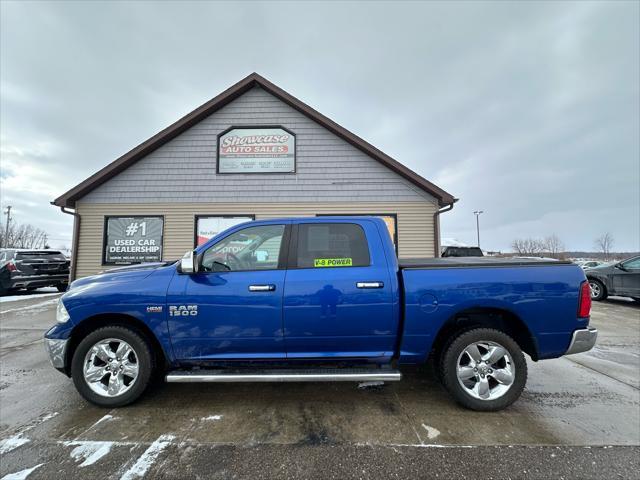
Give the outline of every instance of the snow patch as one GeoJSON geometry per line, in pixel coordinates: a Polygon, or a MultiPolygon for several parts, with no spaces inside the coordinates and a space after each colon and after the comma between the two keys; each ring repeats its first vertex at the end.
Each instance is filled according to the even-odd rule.
{"type": "Polygon", "coordinates": [[[361,382],[358,384],[358,388],[361,389],[376,388],[384,386],[385,382],[383,381],[367,381],[365,382],[361,382]]]}
{"type": "Polygon", "coordinates": [[[89,429],[93,428],[102,423],[108,421],[112,420],[115,418],[114,416],[110,414],[106,414],[93,424],[89,429]]]}
{"type": "Polygon", "coordinates": [[[52,293],[27,294],[21,295],[16,295],[0,297],[0,303],[6,303],[23,300],[27,300],[29,299],[46,297],[54,295],[63,295],[55,289],[44,289],[40,290],[44,292],[49,292],[51,290],[52,293]]]}
{"type": "Polygon", "coordinates": [[[53,412],[43,416],[39,419],[38,423],[42,423],[47,421],[55,417],[60,413],[57,412],[53,412]]]}
{"type": "Polygon", "coordinates": [[[29,442],[30,440],[26,438],[22,438],[20,434],[0,441],[0,454],[4,454],[9,452],[29,442]]]}
{"type": "Polygon", "coordinates": [[[21,428],[17,436],[19,437],[36,427],[36,426],[49,420],[55,417],[60,413],[57,412],[54,412],[43,415],[30,424],[21,428]]]}
{"type": "Polygon", "coordinates": [[[55,298],[31,305],[24,306],[1,311],[0,310],[0,314],[12,313],[17,312],[23,312],[34,313],[43,311],[47,310],[49,306],[57,304],[58,300],[59,299],[55,298]]]}
{"type": "Polygon", "coordinates": [[[31,473],[41,466],[44,465],[44,462],[33,467],[17,472],[5,475],[1,480],[23,480],[27,478],[31,473]]]}
{"type": "Polygon", "coordinates": [[[79,467],[85,467],[93,464],[109,453],[110,450],[114,443],[115,442],[103,441],[71,441],[63,443],[66,446],[75,446],[75,447],[70,454],[73,459],[77,462],[83,460],[79,467]]]}
{"type": "Polygon", "coordinates": [[[422,424],[422,427],[426,430],[428,439],[434,439],[439,436],[441,432],[435,428],[432,427],[424,424],[422,424]]]}
{"type": "Polygon", "coordinates": [[[151,444],[147,449],[138,459],[133,466],[126,471],[122,476],[120,480],[132,480],[138,478],[142,478],[153,464],[162,451],[174,440],[175,436],[171,435],[161,435],[158,439],[151,444]]]}
{"type": "Polygon", "coordinates": [[[478,445],[453,445],[431,444],[426,444],[422,443],[420,444],[389,444],[389,446],[394,447],[401,447],[424,448],[447,448],[458,449],[456,448],[473,449],[478,448],[478,445]]]}
{"type": "Polygon", "coordinates": [[[204,421],[216,421],[221,419],[222,417],[222,415],[209,415],[211,416],[202,417],[201,420],[204,421]]]}

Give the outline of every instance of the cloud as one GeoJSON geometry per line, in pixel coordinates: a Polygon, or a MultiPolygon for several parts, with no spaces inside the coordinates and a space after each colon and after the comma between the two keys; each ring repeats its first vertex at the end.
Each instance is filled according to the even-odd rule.
{"type": "Polygon", "coordinates": [[[70,239],[71,219],[47,205],[52,199],[252,71],[260,73],[461,199],[452,211],[442,216],[442,235],[473,243],[475,239],[474,209],[485,210],[481,219],[483,247],[506,250],[516,236],[544,236],[555,232],[570,249],[589,249],[598,234],[611,231],[620,250],[640,250],[640,145],[640,50],[637,2],[343,2],[339,3],[185,2],[2,2],[0,55],[2,156],[1,189],[3,207],[10,201],[21,218],[70,239]]]}

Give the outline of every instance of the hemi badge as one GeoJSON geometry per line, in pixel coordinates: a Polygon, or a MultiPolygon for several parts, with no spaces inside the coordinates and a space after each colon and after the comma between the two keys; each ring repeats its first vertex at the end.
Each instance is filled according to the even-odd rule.
{"type": "Polygon", "coordinates": [[[162,306],[147,306],[146,310],[148,314],[149,313],[161,313],[163,308],[162,306]]]}

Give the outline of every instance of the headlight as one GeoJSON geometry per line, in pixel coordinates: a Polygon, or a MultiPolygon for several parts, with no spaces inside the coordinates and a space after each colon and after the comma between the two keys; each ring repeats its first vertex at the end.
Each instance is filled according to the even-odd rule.
{"type": "Polygon", "coordinates": [[[62,301],[62,299],[59,299],[57,306],[56,313],[56,321],[59,323],[64,323],[68,321],[70,317],[62,301]]]}

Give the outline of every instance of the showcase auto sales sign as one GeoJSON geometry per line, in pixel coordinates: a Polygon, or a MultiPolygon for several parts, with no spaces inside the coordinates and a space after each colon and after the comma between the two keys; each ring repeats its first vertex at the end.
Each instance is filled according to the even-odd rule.
{"type": "Polygon", "coordinates": [[[295,171],[295,136],[282,128],[235,128],[225,133],[219,137],[218,148],[218,173],[290,173],[295,171]]]}

